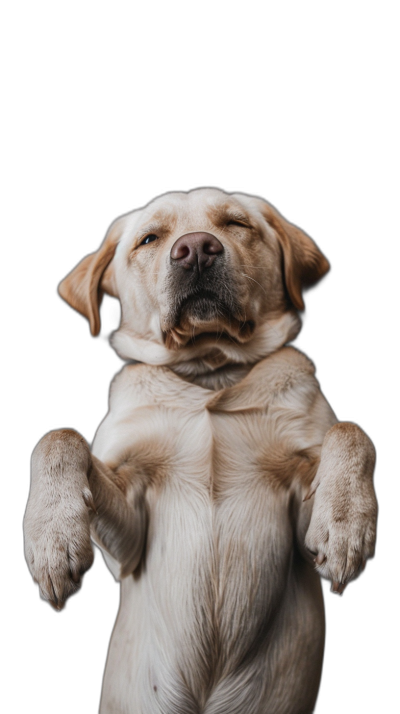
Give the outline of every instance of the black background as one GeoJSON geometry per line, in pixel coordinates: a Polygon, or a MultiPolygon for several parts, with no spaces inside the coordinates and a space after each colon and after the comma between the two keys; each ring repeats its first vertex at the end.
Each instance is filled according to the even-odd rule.
{"type": "Polygon", "coordinates": [[[307,294],[304,325],[296,345],[314,361],[322,390],[339,419],[359,424],[374,442],[378,454],[375,482],[380,506],[376,556],[358,581],[351,583],[341,598],[329,592],[329,583],[323,583],[327,618],[326,656],[316,713],[372,711],[379,705],[381,712],[390,707],[390,668],[386,653],[395,613],[393,576],[394,550],[391,548],[390,523],[397,522],[393,494],[388,490],[394,464],[389,463],[390,399],[395,399],[394,360],[389,319],[394,320],[388,278],[388,198],[381,133],[370,120],[365,130],[364,108],[337,95],[338,108],[311,109],[307,99],[284,116],[271,95],[268,113],[248,96],[241,116],[203,100],[183,120],[174,103],[152,107],[147,100],[138,110],[133,101],[125,98],[122,106],[114,101],[112,122],[93,112],[72,94],[54,91],[51,100],[41,95],[38,116],[19,134],[18,167],[13,192],[18,207],[13,209],[13,273],[17,265],[21,301],[7,303],[13,316],[12,340],[8,343],[17,394],[13,392],[13,439],[9,540],[12,539],[12,583],[16,574],[18,584],[5,615],[16,623],[18,647],[12,649],[12,665],[22,672],[21,690],[14,693],[17,702],[27,699],[43,713],[73,711],[95,714],[98,708],[107,647],[118,608],[119,587],[108,572],[99,552],[82,590],[60,615],[39,599],[23,557],[22,521],[29,490],[29,456],[43,434],[61,427],[75,428],[90,442],[107,411],[108,385],[121,363],[106,342],[109,335],[119,324],[118,302],[106,297],[101,312],[103,324],[99,339],[89,337],[88,325],[57,296],[56,286],[84,255],[97,249],[112,220],[169,190],[188,190],[211,185],[228,191],[255,194],[269,200],[283,215],[310,234],[333,265],[331,271],[318,286],[307,294]],[[130,123],[126,123],[126,102],[132,101],[130,123]],[[119,128],[119,116],[124,115],[124,126],[119,128]],[[299,115],[306,113],[306,121],[299,123],[299,115]]]}

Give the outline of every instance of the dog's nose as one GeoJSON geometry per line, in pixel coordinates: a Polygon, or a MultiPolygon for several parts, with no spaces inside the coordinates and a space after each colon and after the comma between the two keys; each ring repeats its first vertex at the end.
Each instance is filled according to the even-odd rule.
{"type": "Polygon", "coordinates": [[[224,250],[224,248],[220,241],[212,234],[205,232],[188,233],[180,237],[173,245],[170,255],[173,262],[187,269],[198,269],[200,273],[205,269],[209,268],[213,263],[217,254],[221,254],[224,250]]]}

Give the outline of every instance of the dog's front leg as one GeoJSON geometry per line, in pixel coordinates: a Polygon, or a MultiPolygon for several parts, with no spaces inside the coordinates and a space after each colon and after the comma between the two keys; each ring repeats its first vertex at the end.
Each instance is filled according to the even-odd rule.
{"type": "Polygon", "coordinates": [[[339,422],[329,429],[323,441],[319,468],[308,492],[305,498],[312,506],[311,518],[305,539],[306,548],[313,554],[316,568],[322,576],[331,580],[333,592],[342,593],[347,582],[356,577],[365,565],[366,560],[374,555],[376,533],[377,503],[373,483],[373,474],[375,462],[375,449],[367,435],[356,425],[352,423],[339,422]]]}
{"type": "Polygon", "coordinates": [[[133,489],[129,482],[117,474],[91,454],[88,444],[80,434],[68,428],[47,433],[39,442],[32,455],[31,487],[24,522],[25,553],[28,566],[34,579],[38,583],[42,597],[58,609],[62,607],[68,597],[79,588],[83,574],[93,563],[93,551],[90,537],[91,527],[96,539],[122,564],[122,575],[132,571],[136,566],[143,548],[145,534],[146,514],[143,487],[133,489]]]}

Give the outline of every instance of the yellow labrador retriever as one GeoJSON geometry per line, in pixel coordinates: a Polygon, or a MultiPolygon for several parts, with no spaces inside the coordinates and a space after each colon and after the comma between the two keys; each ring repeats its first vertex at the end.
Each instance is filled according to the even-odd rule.
{"type": "Polygon", "coordinates": [[[33,451],[30,494],[25,519],[26,560],[44,598],[60,609],[93,561],[91,538],[100,546],[113,573],[121,579],[121,604],[108,655],[100,709],[101,714],[309,714],[314,708],[320,680],[324,643],[324,612],[319,574],[331,580],[333,591],[340,593],[374,554],[377,508],[373,485],[374,446],[355,423],[339,423],[321,392],[311,360],[289,345],[301,327],[298,313],[304,309],[302,290],[320,280],[330,266],[313,241],[261,198],[210,189],[162,195],[143,208],[116,219],[99,250],[83,259],[59,286],[61,296],[88,319],[93,336],[100,331],[99,307],[104,291],[119,298],[122,309],[121,325],[112,337],[112,345],[128,363],[112,382],[109,411],[98,430],[92,448],[78,432],[68,428],[46,434],[33,451]]]}

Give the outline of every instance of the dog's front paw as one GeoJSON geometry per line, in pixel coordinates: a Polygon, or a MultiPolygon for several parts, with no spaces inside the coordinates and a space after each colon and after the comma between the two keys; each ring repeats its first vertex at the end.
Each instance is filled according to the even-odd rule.
{"type": "Polygon", "coordinates": [[[313,499],[311,519],[305,539],[306,548],[313,554],[316,568],[322,576],[332,581],[332,591],[341,594],[349,581],[357,577],[365,565],[367,559],[373,557],[375,548],[377,512],[377,503],[373,483],[373,474],[375,462],[375,449],[367,435],[355,424],[348,422],[338,422],[327,433],[324,439],[318,471],[304,500],[313,499]]]}
{"type": "Polygon", "coordinates": [[[47,433],[39,442],[32,455],[31,487],[24,520],[24,532],[25,554],[28,566],[34,579],[39,585],[41,596],[55,607],[61,609],[67,598],[79,588],[82,575],[91,565],[94,557],[90,537],[90,524],[89,509],[95,510],[94,504],[87,477],[90,467],[90,454],[88,446],[82,437],[72,429],[62,429],[47,433]]]}
{"type": "Polygon", "coordinates": [[[38,510],[35,501],[28,504],[24,522],[25,538],[25,554],[27,563],[34,580],[38,583],[41,596],[57,609],[61,610],[67,598],[80,588],[82,575],[92,566],[94,556],[90,536],[90,525],[88,507],[91,495],[87,488],[80,495],[69,496],[68,500],[60,498],[57,503],[48,503],[46,508],[38,510]]]}
{"type": "Polygon", "coordinates": [[[321,482],[316,489],[311,520],[305,539],[306,548],[313,554],[315,566],[320,575],[332,581],[332,591],[341,594],[349,581],[357,577],[364,568],[367,559],[373,557],[375,548],[377,511],[377,504],[372,481],[361,479],[355,484],[337,482],[338,479],[326,479],[321,482]]]}

